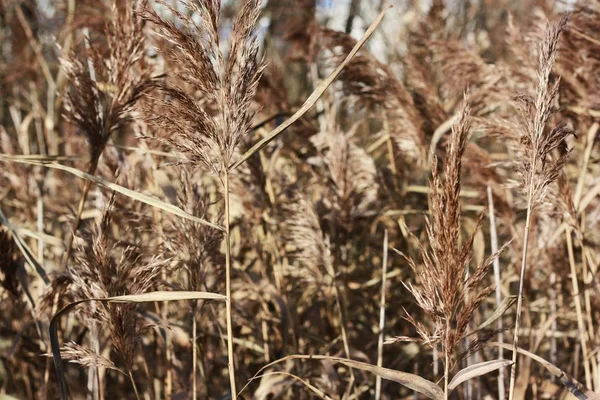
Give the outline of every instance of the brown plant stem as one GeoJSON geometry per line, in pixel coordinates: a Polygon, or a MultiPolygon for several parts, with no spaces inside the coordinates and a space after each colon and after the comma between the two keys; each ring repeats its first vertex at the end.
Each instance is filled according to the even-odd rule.
{"type": "MultiPolygon", "coordinates": [[[[495,216],[494,205],[491,186],[487,186],[490,226],[490,232],[491,250],[493,254],[498,253],[498,241],[495,216]]],[[[502,301],[500,267],[499,259],[497,256],[493,262],[494,277],[496,288],[495,292],[497,305],[499,307],[502,301]]],[[[498,382],[498,399],[505,400],[504,368],[499,369],[498,382]]],[[[497,328],[499,331],[497,337],[498,343],[503,343],[503,325],[502,318],[498,318],[497,323],[497,328]]],[[[503,348],[499,346],[498,355],[498,359],[504,359],[503,348]]]]}
{"type": "Polygon", "coordinates": [[[231,396],[231,400],[237,400],[237,395],[235,377],[234,357],[233,348],[232,318],[231,305],[232,298],[231,295],[231,271],[230,238],[230,209],[229,186],[229,172],[224,165],[224,182],[225,222],[225,236],[226,252],[225,250],[226,264],[226,311],[227,337],[228,368],[230,380],[231,396]]]}
{"type": "MultiPolygon", "coordinates": [[[[341,270],[340,265],[342,261],[341,247],[339,244],[335,249],[333,264],[329,264],[326,268],[332,279],[332,283],[334,287],[336,302],[338,310],[340,322],[340,327],[344,351],[346,358],[351,359],[351,355],[347,332],[346,330],[347,322],[347,316],[346,299],[342,290],[336,281],[337,277],[341,274],[341,270]]],[[[351,391],[354,389],[355,395],[358,396],[355,385],[356,380],[353,369],[349,369],[350,377],[349,383],[344,397],[349,397],[351,391]]],[[[338,233],[334,224],[332,231],[332,237],[338,237],[338,233]]],[[[340,242],[345,242],[345,239],[340,242]]]]}
{"type": "MultiPolygon", "coordinates": [[[[83,191],[78,204],[77,212],[75,222],[73,225],[72,234],[69,236],[69,240],[67,244],[64,258],[62,263],[63,267],[66,267],[70,257],[76,233],[80,225],[81,221],[81,217],[85,203],[91,187],[91,180],[85,180],[83,191]]],[[[93,156],[87,173],[90,175],[95,175],[98,164],[101,152],[100,150],[96,155],[93,156]]]]}
{"type": "Polygon", "coordinates": [[[195,400],[197,399],[197,332],[196,309],[196,301],[194,301],[192,308],[192,399],[195,400]]]}
{"type": "MultiPolygon", "coordinates": [[[[82,194],[78,205],[76,217],[72,230],[72,235],[70,235],[65,254],[62,264],[64,269],[66,268],[71,254],[76,234],[81,222],[81,217],[85,203],[91,187],[91,181],[86,179],[82,194]]],[[[90,373],[93,373],[96,377],[91,380],[92,398],[95,399],[101,398],[98,391],[100,390],[101,384],[99,368],[95,367],[90,367],[90,373]]],[[[88,174],[93,175],[95,174],[101,152],[97,152],[92,158],[88,170],[88,174]]],[[[97,335],[97,326],[94,324],[92,328],[92,341],[95,351],[99,354],[99,345],[97,335]]]]}
{"type": "Polygon", "coordinates": [[[583,364],[586,382],[586,387],[591,387],[592,382],[589,365],[589,361],[586,337],[587,335],[587,331],[585,326],[581,302],[579,286],[577,278],[577,272],[574,254],[572,238],[572,231],[570,226],[567,226],[565,230],[571,278],[573,294],[575,305],[582,352],[583,358],[583,364]]]}
{"type": "MultiPolygon", "coordinates": [[[[444,376],[444,396],[445,400],[448,400],[449,396],[449,390],[448,386],[449,382],[449,350],[445,350],[445,355],[444,376]]],[[[450,328],[448,325],[447,329],[449,330],[450,328]]]]}
{"type": "MultiPolygon", "coordinates": [[[[340,324],[343,345],[345,354],[347,358],[351,358],[349,343],[346,328],[347,319],[344,310],[344,304],[342,298],[342,294],[340,289],[335,281],[335,275],[333,276],[334,282],[333,282],[335,290],[336,300],[339,312],[340,324]]],[[[350,369],[350,381],[346,392],[347,396],[353,388],[356,391],[354,384],[356,380],[354,373],[352,369],[350,369]]]]}
{"type": "Polygon", "coordinates": [[[128,368],[128,375],[133,388],[135,394],[136,400],[140,400],[139,393],[132,373],[131,368],[128,368]]]}
{"type": "MultiPolygon", "coordinates": [[[[383,348],[384,338],[385,316],[386,294],[387,273],[388,253],[388,232],[385,228],[384,233],[382,264],[382,284],[381,288],[380,311],[378,343],[377,356],[377,366],[382,368],[383,348]]],[[[375,400],[379,400],[381,396],[381,386],[382,378],[378,375],[376,379],[375,394],[375,400]]]]}
{"type": "MultiPolygon", "coordinates": [[[[524,281],[524,277],[526,268],[531,217],[533,210],[533,184],[529,184],[528,197],[527,212],[524,236],[522,258],[520,274],[518,297],[515,323],[513,343],[512,361],[510,378],[509,395],[509,400],[513,400],[516,380],[517,356],[520,321],[522,306],[524,281]]],[[[529,182],[533,182],[533,176],[532,176],[529,182]]],[[[533,175],[533,169],[530,173],[533,175]]],[[[533,158],[535,161],[535,154],[533,158]]]]}
{"type": "MultiPolygon", "coordinates": [[[[101,384],[100,377],[100,370],[99,366],[90,366],[88,369],[89,373],[88,380],[88,389],[91,389],[92,397],[93,400],[100,400],[99,392],[101,384]]],[[[90,330],[90,339],[91,345],[95,353],[99,355],[100,354],[99,331],[97,322],[93,321],[91,325],[90,330]]],[[[92,302],[92,312],[96,312],[96,304],[92,302]]]]}
{"type": "MultiPolygon", "coordinates": [[[[49,390],[50,370],[50,366],[52,362],[51,357],[48,357],[46,361],[44,376],[44,382],[42,400],[48,400],[49,398],[48,394],[49,390]]],[[[58,300],[59,296],[58,292],[52,297],[54,297],[52,305],[52,315],[56,314],[58,306],[58,300]]]]}
{"type": "MultiPolygon", "coordinates": [[[[557,294],[560,290],[557,290],[556,273],[552,272],[550,276],[550,284],[552,289],[550,292],[551,300],[550,305],[550,309],[552,314],[557,314],[558,305],[557,294]]],[[[550,353],[549,357],[552,364],[556,364],[557,356],[557,341],[555,335],[557,331],[557,322],[555,318],[551,324],[551,334],[550,353]]],[[[553,383],[556,381],[556,377],[552,375],[551,380],[553,383]]]]}
{"type": "Polygon", "coordinates": [[[393,144],[393,140],[390,135],[389,130],[389,123],[387,115],[384,111],[383,114],[383,122],[384,136],[387,137],[387,149],[389,157],[390,163],[390,168],[394,176],[397,176],[397,169],[395,159],[394,149],[393,144]]]}

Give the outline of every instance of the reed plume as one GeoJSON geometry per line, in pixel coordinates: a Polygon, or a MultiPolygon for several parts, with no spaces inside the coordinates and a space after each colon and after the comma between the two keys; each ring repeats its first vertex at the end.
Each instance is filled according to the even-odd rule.
{"type": "Polygon", "coordinates": [[[249,132],[254,114],[252,103],[263,68],[262,62],[258,55],[258,43],[252,33],[260,12],[260,1],[249,0],[244,3],[237,16],[230,39],[227,57],[220,51],[219,21],[220,1],[196,2],[184,1],[183,5],[190,11],[201,18],[202,24],[195,23],[189,15],[185,15],[162,2],[189,30],[180,29],[173,22],[162,19],[155,11],[151,10],[144,14],[144,18],[155,25],[157,34],[166,40],[169,45],[165,50],[165,56],[178,67],[173,74],[174,84],[159,84],[158,88],[165,95],[154,99],[160,108],[160,114],[153,108],[144,108],[146,120],[158,130],[169,132],[168,136],[160,139],[187,157],[185,163],[203,166],[218,175],[224,172],[234,160],[234,154],[242,138],[249,132]],[[202,96],[198,99],[188,93],[187,87],[202,96]]]}
{"type": "Polygon", "coordinates": [[[559,78],[551,84],[551,73],[556,58],[557,48],[561,32],[565,29],[567,22],[567,15],[563,15],[557,22],[547,25],[544,37],[538,46],[537,90],[535,96],[522,95],[517,98],[517,106],[521,116],[520,142],[526,155],[519,160],[518,171],[521,177],[521,185],[526,193],[527,199],[527,213],[523,243],[523,249],[520,273],[519,288],[514,333],[512,362],[509,395],[509,400],[514,398],[517,362],[517,354],[525,272],[527,264],[527,256],[531,216],[535,208],[541,204],[547,193],[549,185],[556,180],[568,160],[569,154],[566,148],[566,138],[574,132],[564,123],[560,123],[548,132],[546,125],[557,110],[554,104],[558,95],[559,85],[559,78]],[[558,149],[562,149],[559,155],[555,154],[558,149]]]}
{"type": "MultiPolygon", "coordinates": [[[[343,92],[350,97],[351,102],[359,109],[383,112],[389,120],[391,137],[395,147],[402,157],[409,161],[422,162],[424,141],[422,129],[422,123],[412,97],[401,80],[399,80],[388,66],[380,62],[366,50],[361,50],[342,72],[339,78],[342,83],[343,92]]],[[[356,43],[355,39],[344,33],[322,28],[320,36],[323,47],[331,52],[330,60],[338,64],[356,43]]]]}
{"type": "MultiPolygon", "coordinates": [[[[223,232],[185,219],[178,219],[174,221],[172,229],[169,235],[172,239],[170,245],[172,249],[174,258],[178,259],[180,268],[184,269],[187,275],[187,290],[194,291],[204,291],[213,292],[222,280],[222,271],[219,271],[218,266],[223,264],[224,259],[219,247],[223,239],[223,232]]],[[[183,167],[180,172],[180,190],[178,194],[178,201],[182,209],[187,210],[190,214],[205,218],[209,215],[210,197],[207,193],[203,193],[199,184],[195,183],[193,173],[183,167]]],[[[196,399],[197,387],[196,381],[197,367],[197,318],[198,310],[197,301],[192,304],[192,397],[196,399]]],[[[222,213],[215,218],[220,222],[222,218],[222,213]]]]}
{"type": "Polygon", "coordinates": [[[182,1],[183,6],[201,19],[201,24],[195,23],[191,16],[181,13],[164,2],[159,2],[173,13],[187,28],[178,28],[175,23],[162,18],[153,10],[144,13],[144,18],[155,25],[158,34],[172,45],[165,49],[165,56],[180,67],[173,73],[177,83],[158,85],[163,95],[154,99],[162,111],[156,115],[152,107],[144,107],[145,120],[158,129],[167,132],[169,136],[160,139],[185,156],[183,163],[204,167],[218,175],[222,184],[225,213],[226,273],[228,359],[232,400],[236,400],[236,395],[231,308],[230,212],[229,185],[230,166],[235,162],[235,153],[243,137],[250,131],[252,119],[255,113],[252,104],[263,68],[263,60],[258,56],[259,48],[254,31],[260,12],[260,0],[245,0],[233,24],[227,57],[221,51],[219,29],[221,6],[218,0],[200,2],[182,1]],[[185,84],[202,96],[199,100],[187,92],[185,84]]]}
{"type": "Polygon", "coordinates": [[[323,155],[323,160],[327,168],[332,189],[334,202],[333,207],[335,211],[339,216],[339,222],[348,229],[353,221],[367,215],[376,205],[379,187],[376,178],[377,173],[374,161],[364,149],[358,146],[350,140],[358,127],[357,125],[347,133],[342,132],[340,126],[333,126],[329,131],[320,133],[311,137],[311,141],[323,155]]]}
{"type": "MultiPolygon", "coordinates": [[[[147,292],[156,285],[161,269],[165,267],[166,262],[159,257],[154,257],[149,260],[142,260],[137,246],[128,246],[111,238],[112,209],[114,198],[114,193],[106,205],[101,219],[87,234],[86,243],[76,256],[77,264],[69,269],[72,281],[71,290],[78,299],[104,298],[128,294],[138,294],[147,292]]],[[[99,303],[88,307],[86,311],[86,317],[97,323],[99,327],[106,327],[110,333],[110,340],[116,351],[121,357],[137,398],[140,398],[133,374],[134,357],[136,352],[137,342],[143,331],[139,324],[135,304],[117,304],[99,303]]],[[[104,362],[96,347],[96,361],[84,362],[89,365],[104,366],[108,361],[104,362]]],[[[67,356],[77,349],[72,346],[66,346],[67,356]]],[[[83,352],[83,360],[89,360],[87,352],[83,352]]],[[[99,331],[93,330],[94,335],[101,335],[99,331]]],[[[91,341],[99,341],[99,337],[94,337],[91,341]]]]}
{"type": "Polygon", "coordinates": [[[432,220],[425,221],[430,250],[418,241],[423,264],[421,266],[410,257],[406,258],[417,279],[418,284],[405,283],[406,287],[414,297],[418,305],[432,321],[433,331],[429,330],[424,324],[409,314],[405,318],[414,325],[422,341],[432,346],[440,345],[444,360],[444,393],[448,399],[448,381],[449,373],[453,366],[453,358],[460,340],[464,335],[475,312],[486,297],[494,291],[493,285],[483,285],[489,267],[498,254],[493,254],[470,273],[466,275],[473,256],[473,247],[474,233],[461,244],[460,238],[461,222],[461,208],[459,196],[461,188],[461,171],[470,125],[469,116],[470,110],[466,100],[461,109],[457,123],[452,128],[452,133],[447,146],[444,173],[442,177],[437,168],[433,168],[430,184],[430,200],[432,215],[432,220]],[[472,293],[477,288],[477,294],[466,296],[467,291],[472,293]]]}
{"type": "MultiPolygon", "coordinates": [[[[112,11],[113,15],[106,24],[105,31],[107,42],[108,54],[104,54],[90,43],[86,51],[62,55],[61,65],[68,80],[68,85],[65,92],[65,115],[78,129],[88,141],[90,157],[89,174],[94,176],[101,154],[112,135],[126,125],[130,119],[128,116],[136,102],[152,88],[151,68],[144,62],[145,40],[143,29],[144,23],[138,14],[148,5],[146,0],[137,1],[129,0],[126,6],[121,9],[113,2],[112,11]]],[[[76,217],[67,244],[63,264],[68,262],[75,236],[80,224],[81,215],[92,181],[86,180],[81,197],[78,204],[76,217]]]]}
{"type": "Polygon", "coordinates": [[[513,400],[530,397],[595,399],[600,389],[600,299],[600,169],[598,148],[600,121],[600,0],[454,1],[399,1],[391,10],[383,1],[251,0],[0,0],[0,392],[16,398],[136,398],[227,398],[284,399],[390,397],[444,399],[444,385],[449,399],[504,398],[511,356],[519,358],[513,400]],[[494,261],[494,276],[485,258],[512,238],[519,238],[494,261]],[[412,257],[387,259],[389,247],[412,257]],[[548,24],[569,10],[569,24],[548,24]],[[511,352],[515,332],[518,355],[511,352]]]}

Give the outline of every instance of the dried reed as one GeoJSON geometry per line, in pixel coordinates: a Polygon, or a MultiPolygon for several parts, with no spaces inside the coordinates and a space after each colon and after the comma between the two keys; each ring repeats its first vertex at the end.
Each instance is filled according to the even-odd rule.
{"type": "Polygon", "coordinates": [[[568,150],[557,156],[552,155],[556,149],[564,149],[566,145],[565,140],[572,132],[563,122],[548,132],[544,129],[556,110],[554,103],[558,94],[559,84],[558,79],[549,89],[551,72],[556,58],[557,47],[560,35],[567,23],[566,14],[557,22],[547,27],[545,35],[538,48],[538,85],[535,98],[524,95],[518,98],[518,104],[521,115],[521,143],[524,148],[526,156],[520,160],[518,167],[522,179],[521,183],[526,192],[527,200],[527,214],[524,234],[522,259],[520,273],[518,298],[513,343],[513,351],[509,393],[509,399],[513,400],[516,380],[517,353],[524,284],[531,218],[532,212],[543,200],[547,193],[549,185],[557,179],[568,159],[568,150]]]}

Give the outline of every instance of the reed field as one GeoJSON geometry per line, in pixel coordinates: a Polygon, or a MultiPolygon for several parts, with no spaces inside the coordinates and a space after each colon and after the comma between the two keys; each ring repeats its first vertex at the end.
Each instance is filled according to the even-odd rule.
{"type": "Polygon", "coordinates": [[[459,400],[600,399],[600,0],[0,0],[0,400],[220,399],[459,400]]]}

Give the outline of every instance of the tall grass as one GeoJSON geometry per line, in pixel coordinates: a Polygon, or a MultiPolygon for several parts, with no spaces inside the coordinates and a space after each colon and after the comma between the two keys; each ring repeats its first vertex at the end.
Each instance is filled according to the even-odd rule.
{"type": "Polygon", "coordinates": [[[597,145],[600,113],[600,2],[587,1],[412,2],[392,8],[374,1],[324,2],[313,1],[125,0],[33,2],[0,2],[0,339],[0,393],[26,399],[82,398],[95,399],[129,398],[380,399],[402,398],[463,399],[598,398],[600,389],[598,354],[600,213],[597,145]]]}

